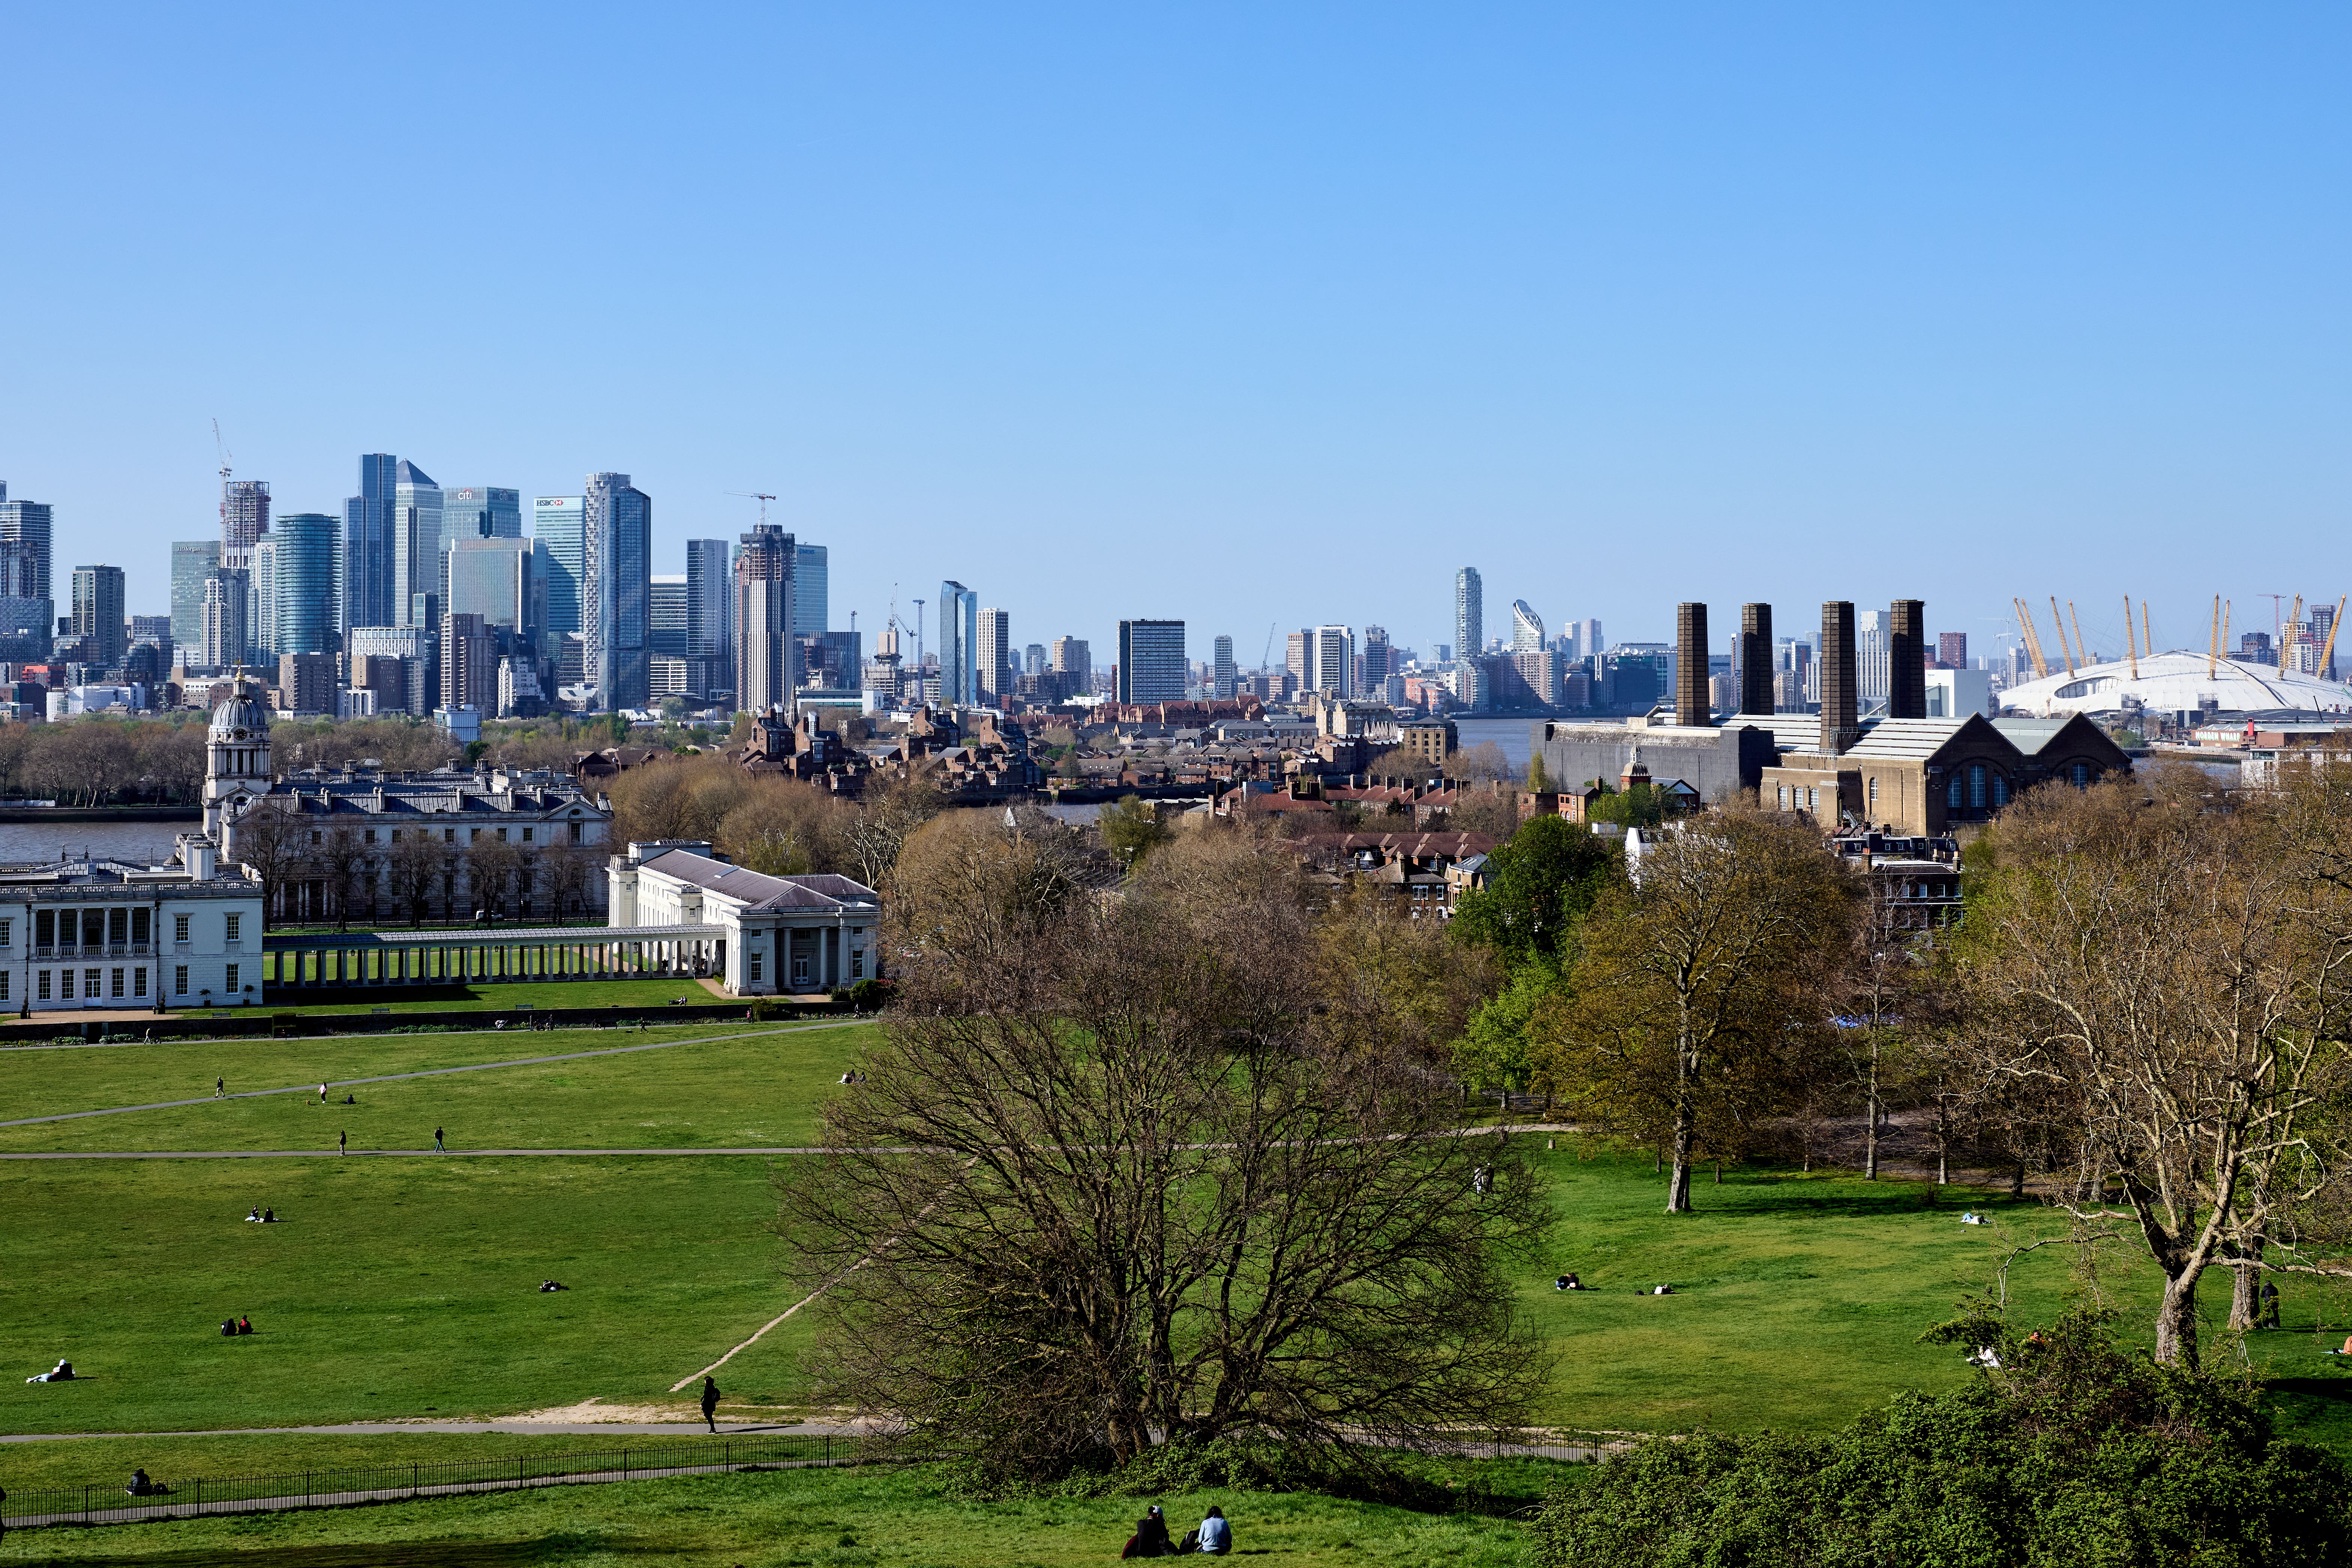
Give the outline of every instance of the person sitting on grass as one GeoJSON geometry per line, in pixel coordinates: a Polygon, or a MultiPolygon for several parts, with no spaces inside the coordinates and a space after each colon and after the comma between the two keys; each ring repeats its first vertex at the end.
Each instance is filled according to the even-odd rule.
{"type": "Polygon", "coordinates": [[[256,1205],[246,1217],[246,1221],[251,1223],[261,1223],[262,1215],[259,1206],[256,1205]]]}
{"type": "Polygon", "coordinates": [[[235,1320],[223,1321],[220,1326],[220,1332],[223,1337],[236,1337],[236,1331],[235,1320]]]}
{"type": "Polygon", "coordinates": [[[1212,1505],[1199,1528],[1197,1551],[1204,1554],[1229,1554],[1233,1549],[1233,1540],[1231,1529],[1220,1508],[1212,1505]]]}
{"type": "Polygon", "coordinates": [[[142,1468],[135,1468],[132,1476],[125,1489],[129,1495],[143,1497],[161,1493],[168,1489],[153,1483],[142,1468]]]}
{"type": "Polygon", "coordinates": [[[242,1316],[238,1319],[236,1331],[239,1335],[251,1335],[254,1331],[248,1316],[242,1316]]]}
{"type": "Polygon", "coordinates": [[[273,1208],[265,1208],[262,1213],[261,1219],[263,1223],[278,1223],[273,1208]]]}
{"type": "Polygon", "coordinates": [[[26,1378],[26,1384],[49,1383],[76,1380],[76,1374],[69,1361],[61,1359],[50,1372],[26,1378]]]}
{"type": "Polygon", "coordinates": [[[1556,1278],[1554,1289],[1561,1291],[1580,1290],[1584,1289],[1577,1274],[1571,1271],[1556,1278]]]}
{"type": "Polygon", "coordinates": [[[1151,1505],[1121,1552],[1121,1558],[1150,1558],[1178,1554],[1176,1547],[1170,1536],[1163,1513],[1159,1505],[1151,1505]]]}

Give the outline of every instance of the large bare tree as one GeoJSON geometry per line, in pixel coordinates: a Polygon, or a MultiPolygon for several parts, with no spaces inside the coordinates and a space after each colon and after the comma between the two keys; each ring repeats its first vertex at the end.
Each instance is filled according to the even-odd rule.
{"type": "Polygon", "coordinates": [[[2046,1110],[2062,1110],[2085,1177],[2068,1206],[2102,1239],[2121,1218],[2166,1280],[2155,1321],[2158,1358],[2189,1367],[2198,1362],[2197,1289],[2210,1268],[2332,1268],[2325,1260],[2263,1256],[2297,1212],[2326,1197],[2345,1168],[2336,1103],[2347,1088],[2345,1036],[2352,1008],[2352,897],[2329,868],[2341,858],[2346,820],[2289,793],[2239,800],[2219,795],[2201,773],[2181,769],[2077,790],[2048,786],[2014,805],[1991,836],[1998,863],[1974,899],[1958,957],[1986,1079],[2007,1079],[2046,1110]],[[2110,1211],[2096,1198],[2113,1180],[2126,1207],[2110,1211]]]}
{"type": "Polygon", "coordinates": [[[1518,1320],[1497,1256],[1538,1233],[1544,1205],[1510,1139],[1454,1126],[1450,1083],[1412,1041],[1351,1027],[1327,1038],[1296,942],[1315,930],[1297,908],[1224,908],[1208,923],[1148,885],[1106,900],[1063,876],[1054,847],[995,827],[941,821],[908,842],[890,925],[902,993],[856,1088],[826,1108],[824,1155],[799,1167],[782,1208],[806,1279],[826,1287],[814,1365],[826,1399],[897,1416],[919,1448],[969,1458],[1002,1477],[1054,1475],[1089,1459],[1123,1460],[1157,1442],[1255,1433],[1332,1447],[1514,1425],[1542,1384],[1539,1356],[1518,1320]]]}

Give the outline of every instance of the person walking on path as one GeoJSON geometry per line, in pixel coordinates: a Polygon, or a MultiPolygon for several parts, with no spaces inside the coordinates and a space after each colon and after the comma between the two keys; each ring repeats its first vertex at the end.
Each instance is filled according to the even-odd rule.
{"type": "Polygon", "coordinates": [[[347,1131],[339,1131],[339,1153],[347,1155],[348,1150],[348,1136],[347,1131]]]}
{"type": "Polygon", "coordinates": [[[444,1142],[444,1130],[437,1125],[434,1134],[434,1142],[436,1152],[446,1152],[444,1142]]]}
{"type": "Polygon", "coordinates": [[[215,1098],[225,1098],[225,1077],[216,1077],[215,1098]]]}
{"type": "Polygon", "coordinates": [[[700,1394],[700,1408],[712,1434],[716,1432],[715,1413],[721,1394],[712,1377],[706,1373],[703,1390],[700,1394]]]}
{"type": "Polygon", "coordinates": [[[320,1102],[323,1104],[328,1102],[328,1085],[323,1079],[319,1088],[320,1102]]]}

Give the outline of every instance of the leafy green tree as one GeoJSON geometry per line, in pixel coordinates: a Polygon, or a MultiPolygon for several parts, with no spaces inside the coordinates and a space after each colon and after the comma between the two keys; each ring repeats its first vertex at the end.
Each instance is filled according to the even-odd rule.
{"type": "Polygon", "coordinates": [[[1159,822],[1150,805],[1135,795],[1123,797],[1102,809],[1097,822],[1104,845],[1126,865],[1139,864],[1158,846],[1171,837],[1168,829],[1159,822]]]}
{"type": "Polygon", "coordinates": [[[1486,885],[1461,899],[1451,927],[1457,938],[1489,949],[1513,972],[1534,960],[1558,964],[1571,932],[1606,883],[1616,860],[1615,851],[1605,842],[1559,816],[1541,816],[1528,822],[1487,857],[1486,885]]]}
{"type": "Polygon", "coordinates": [[[1540,754],[1531,754],[1526,780],[1526,789],[1531,793],[1546,793],[1553,789],[1547,770],[1540,754]]]}

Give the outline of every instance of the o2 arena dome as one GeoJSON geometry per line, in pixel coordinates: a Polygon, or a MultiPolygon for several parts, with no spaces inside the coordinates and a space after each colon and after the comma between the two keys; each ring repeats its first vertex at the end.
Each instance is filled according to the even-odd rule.
{"type": "Polygon", "coordinates": [[[2129,661],[2111,661],[2021,684],[1999,694],[2003,709],[2032,717],[2058,717],[2074,713],[2096,715],[2142,710],[2194,715],[2201,709],[2227,715],[2287,721],[2344,715],[2352,724],[2352,685],[2272,666],[2184,651],[2170,651],[2137,659],[2137,675],[2129,661]]]}

